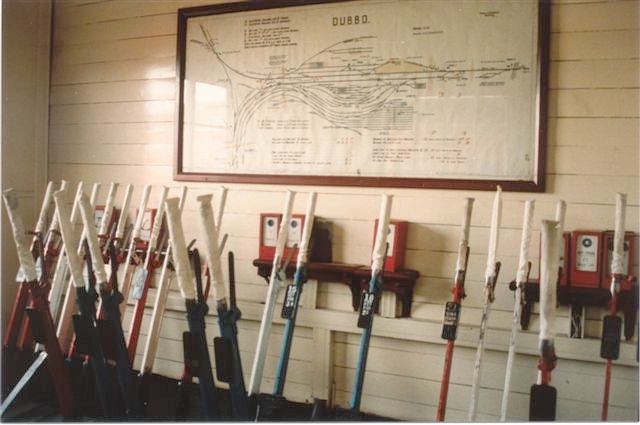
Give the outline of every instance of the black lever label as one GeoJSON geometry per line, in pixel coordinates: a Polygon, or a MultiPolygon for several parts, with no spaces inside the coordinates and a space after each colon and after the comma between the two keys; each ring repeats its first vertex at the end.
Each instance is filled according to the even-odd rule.
{"type": "Polygon", "coordinates": [[[295,303],[296,294],[298,289],[295,285],[291,284],[287,286],[282,309],[281,316],[283,319],[287,319],[291,318],[295,303]]]}
{"type": "Polygon", "coordinates": [[[441,338],[447,340],[455,340],[457,336],[457,331],[460,315],[460,310],[461,304],[453,302],[446,302],[445,311],[442,331],[441,338]]]}
{"type": "Polygon", "coordinates": [[[219,381],[227,383],[232,383],[233,379],[233,368],[232,345],[230,339],[223,337],[214,337],[214,351],[216,364],[216,374],[219,381]]]}
{"type": "Polygon", "coordinates": [[[374,292],[363,291],[361,297],[360,304],[358,321],[357,326],[361,328],[367,328],[371,325],[376,308],[376,296],[374,292]]]}
{"type": "Polygon", "coordinates": [[[90,355],[89,343],[90,337],[90,328],[92,325],[89,320],[85,317],[79,314],[74,314],[72,317],[75,335],[74,343],[76,352],[81,355],[90,355]]]}
{"type": "Polygon", "coordinates": [[[183,339],[184,361],[185,368],[188,373],[193,376],[200,376],[201,360],[200,340],[197,335],[195,335],[190,332],[183,332],[183,339]]]}
{"type": "Polygon", "coordinates": [[[601,344],[600,356],[605,359],[609,359],[614,360],[618,359],[619,355],[622,322],[621,318],[615,315],[606,315],[603,320],[603,326],[601,344]]]}
{"type": "Polygon", "coordinates": [[[111,323],[105,319],[98,319],[96,322],[97,329],[105,359],[109,360],[116,361],[115,331],[114,330],[111,323]]]}
{"type": "Polygon", "coordinates": [[[31,307],[27,307],[26,310],[29,318],[30,328],[34,341],[41,344],[45,344],[46,340],[44,328],[44,323],[43,316],[42,312],[31,307]]]}

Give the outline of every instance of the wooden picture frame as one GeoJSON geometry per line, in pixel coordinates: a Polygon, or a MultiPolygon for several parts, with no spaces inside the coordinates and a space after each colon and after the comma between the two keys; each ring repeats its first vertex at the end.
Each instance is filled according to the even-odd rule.
{"type": "Polygon", "coordinates": [[[261,0],[186,8],[178,10],[176,138],[174,160],[174,180],[184,181],[491,190],[500,185],[504,191],[545,191],[546,119],[549,43],[549,3],[536,0],[469,2],[394,0],[265,1],[261,0]]]}

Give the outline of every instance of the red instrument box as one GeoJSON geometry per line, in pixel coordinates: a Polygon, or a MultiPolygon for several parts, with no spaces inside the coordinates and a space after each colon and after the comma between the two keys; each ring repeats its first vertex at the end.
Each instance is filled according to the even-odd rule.
{"type": "MultiPolygon", "coordinates": [[[[387,272],[395,272],[404,268],[408,222],[406,221],[390,220],[389,224],[389,228],[387,236],[388,249],[384,269],[387,272]]],[[[377,233],[378,219],[376,218],[374,226],[373,246],[375,246],[375,237],[377,233]]]]}
{"type": "MultiPolygon", "coordinates": [[[[272,260],[275,255],[275,249],[279,233],[282,218],[282,214],[276,213],[262,213],[260,216],[260,229],[259,252],[259,258],[265,260],[272,260]]],[[[287,259],[292,247],[297,244],[299,246],[301,241],[302,231],[304,226],[305,216],[301,214],[292,214],[287,234],[287,238],[283,254],[283,259],[287,259]]],[[[297,258],[297,248],[293,253],[291,262],[295,262],[297,258]]]]}
{"type": "MultiPolygon", "coordinates": [[[[153,228],[155,221],[157,213],[157,208],[147,208],[144,213],[139,235],[136,244],[136,249],[141,250],[146,250],[148,247],[149,240],[151,236],[151,232],[153,228]]],[[[136,221],[137,219],[137,214],[139,214],[139,210],[136,208],[136,221]]]]}
{"type": "Polygon", "coordinates": [[[282,215],[277,213],[261,213],[260,218],[259,253],[259,259],[273,259],[278,236],[280,223],[282,215]]]}
{"type": "Polygon", "coordinates": [[[571,265],[569,277],[570,287],[599,288],[602,271],[603,245],[603,232],[583,230],[574,230],[571,235],[571,265]]]}
{"type": "Polygon", "coordinates": [[[570,250],[571,232],[563,232],[563,250],[561,253],[560,262],[562,269],[559,278],[559,282],[558,282],[560,286],[567,286],[568,282],[567,278],[570,268],[570,255],[567,254],[571,252],[570,250]]]}
{"type": "MultiPolygon", "coordinates": [[[[287,238],[283,255],[283,260],[289,257],[291,249],[294,245],[300,246],[302,238],[302,234],[305,220],[305,214],[292,214],[292,215],[287,234],[287,238]]],[[[298,248],[296,248],[291,256],[291,262],[295,264],[297,260],[298,248]]]]}
{"type": "MultiPolygon", "coordinates": [[[[624,241],[624,252],[623,267],[627,276],[633,275],[636,261],[636,245],[638,241],[634,232],[625,232],[624,241]]],[[[603,245],[605,247],[604,252],[602,280],[602,286],[607,288],[611,281],[611,259],[613,251],[614,231],[605,231],[603,245]]],[[[623,279],[621,291],[627,291],[631,290],[631,280],[627,279],[623,279]]]]}
{"type": "MultiPolygon", "coordinates": [[[[94,220],[97,232],[99,232],[101,223],[105,212],[105,205],[96,205],[94,213],[94,220]]],[[[109,234],[113,226],[117,222],[119,210],[112,206],[111,216],[109,222],[107,226],[107,234],[109,234]]]]}

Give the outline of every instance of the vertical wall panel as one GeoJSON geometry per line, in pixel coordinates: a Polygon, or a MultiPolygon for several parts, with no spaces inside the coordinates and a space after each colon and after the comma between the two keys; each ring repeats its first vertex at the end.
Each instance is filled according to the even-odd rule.
{"type": "MultiPolygon", "coordinates": [[[[47,0],[37,0],[29,2],[2,2],[2,128],[1,169],[2,189],[13,188],[17,191],[25,225],[31,226],[35,224],[47,181],[47,157],[48,125],[50,37],[51,23],[51,2],[47,0]]],[[[15,277],[18,267],[12,235],[6,214],[2,213],[1,281],[2,299],[2,327],[4,331],[15,294],[15,277]]]]}

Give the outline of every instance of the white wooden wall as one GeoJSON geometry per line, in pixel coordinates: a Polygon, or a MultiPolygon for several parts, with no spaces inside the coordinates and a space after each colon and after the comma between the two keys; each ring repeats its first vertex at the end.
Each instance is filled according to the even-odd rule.
{"type": "MultiPolygon", "coordinates": [[[[45,189],[47,174],[47,160],[48,122],[50,38],[52,5],[48,0],[37,0],[29,2],[2,2],[2,109],[1,179],[2,190],[14,187],[18,196],[21,210],[25,216],[25,221],[35,223],[45,189]]],[[[1,280],[2,308],[2,330],[6,326],[16,292],[15,277],[19,266],[7,215],[2,212],[1,280]]]]}
{"type": "MultiPolygon", "coordinates": [[[[498,419],[513,297],[506,284],[515,276],[524,199],[536,199],[535,230],[539,230],[539,219],[553,217],[557,199],[568,201],[566,229],[612,229],[615,191],[628,192],[627,230],[640,231],[638,203],[639,67],[639,5],[637,1],[584,1],[553,2],[552,11],[551,62],[549,100],[547,190],[544,194],[505,193],[498,256],[503,265],[487,333],[487,351],[480,395],[479,420],[498,419]]],[[[91,183],[117,181],[138,186],[131,205],[137,205],[142,183],[179,187],[171,178],[175,119],[175,63],[177,8],[209,3],[211,1],[58,1],[54,5],[54,21],[49,156],[49,178],[91,183]]],[[[334,261],[368,264],[373,225],[382,191],[395,194],[392,218],[410,221],[406,267],[420,271],[411,319],[376,318],[364,391],[362,410],[401,419],[427,421],[435,419],[444,347],[439,337],[444,304],[449,300],[464,196],[476,197],[471,232],[471,257],[459,339],[455,348],[447,420],[466,420],[480,313],[482,284],[493,193],[437,190],[324,187],[295,187],[299,192],[319,191],[317,214],[334,222],[334,261]]],[[[336,283],[311,282],[299,320],[285,395],[298,402],[333,395],[337,404],[347,405],[354,371],[359,337],[347,287],[336,283]]],[[[230,184],[223,230],[229,234],[228,248],[236,253],[239,305],[243,312],[240,336],[245,374],[249,372],[266,286],[250,263],[258,254],[258,214],[282,209],[284,186],[230,184]]],[[[599,420],[604,366],[599,356],[600,308],[588,311],[587,340],[567,339],[567,308],[561,307],[557,341],[559,360],[552,379],[559,392],[558,418],[562,420],[599,420]]],[[[611,420],[638,420],[638,371],[635,341],[623,343],[621,357],[614,366],[610,415],[611,420]]],[[[534,314],[530,330],[519,335],[509,420],[525,420],[528,416],[528,391],[536,376],[537,319],[534,314]]],[[[182,370],[179,338],[186,325],[176,291],[172,293],[154,371],[176,377],[182,370]]],[[[216,184],[190,184],[184,219],[188,238],[197,236],[195,195],[218,190],[216,184]]],[[[276,325],[272,337],[262,390],[270,392],[283,328],[276,325]]],[[[294,211],[303,212],[307,196],[298,194],[294,211]]],[[[215,317],[209,317],[210,331],[216,333],[215,317]]],[[[150,203],[155,206],[159,191],[155,189],[150,203]]]]}

